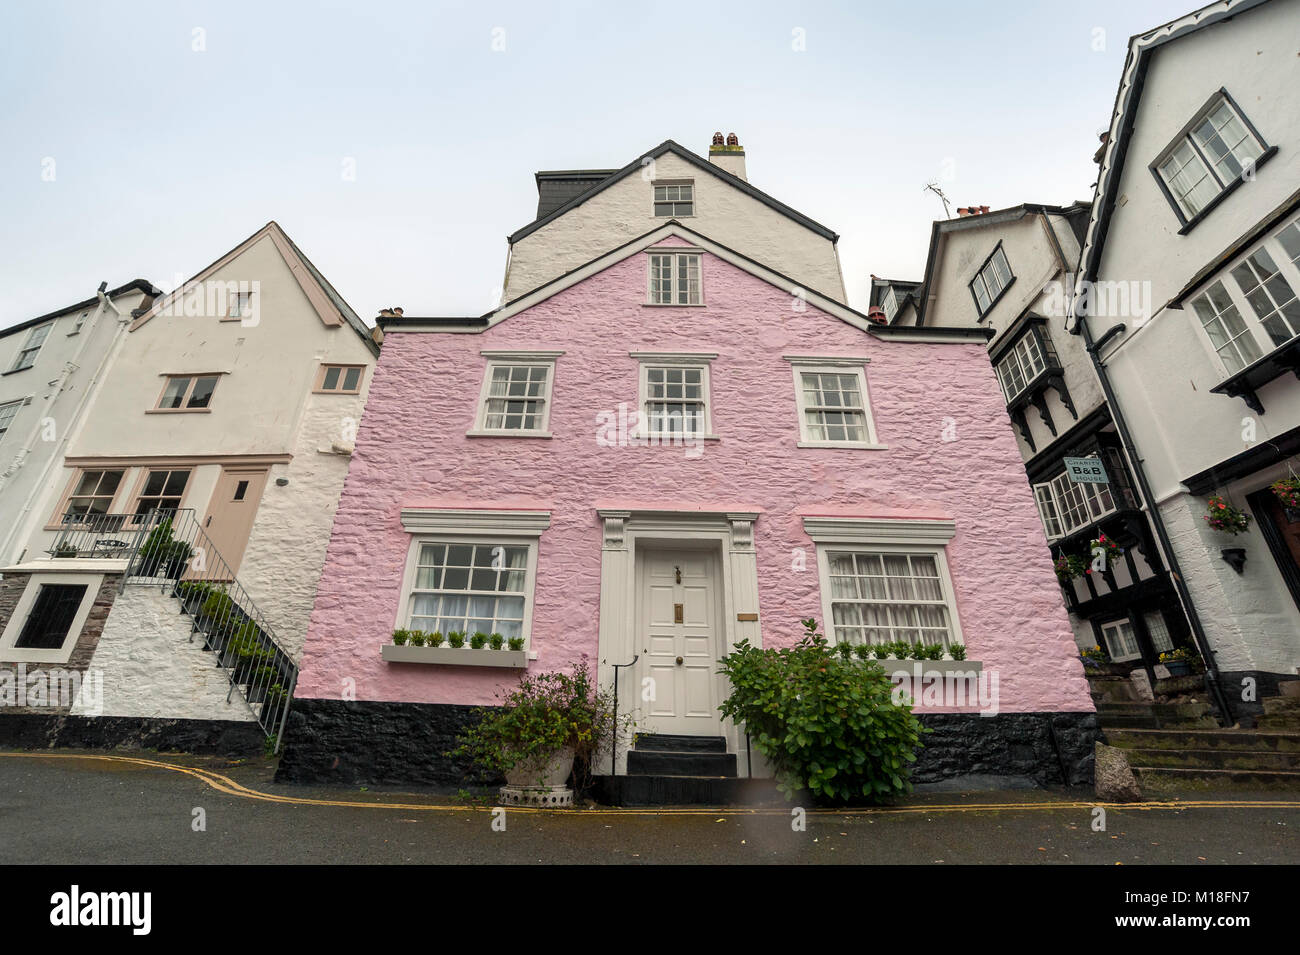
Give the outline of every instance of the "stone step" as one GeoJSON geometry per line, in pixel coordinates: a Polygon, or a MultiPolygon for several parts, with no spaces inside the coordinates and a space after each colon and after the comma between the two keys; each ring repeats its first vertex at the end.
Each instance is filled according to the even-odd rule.
{"type": "Polygon", "coordinates": [[[1159,704],[1155,703],[1118,703],[1106,702],[1096,704],[1098,719],[1103,727],[1120,729],[1133,728],[1157,729],[1162,728],[1217,728],[1218,724],[1208,703],[1159,704]]]}
{"type": "Polygon", "coordinates": [[[1284,716],[1291,715],[1300,717],[1300,697],[1289,697],[1275,696],[1262,698],[1262,702],[1265,715],[1272,716],[1284,716]]]}
{"type": "Polygon", "coordinates": [[[1131,765],[1153,768],[1169,768],[1192,769],[1198,768],[1243,771],[1300,771],[1300,752],[1259,751],[1227,748],[1213,749],[1200,749],[1124,748],[1131,765]]]}
{"type": "Polygon", "coordinates": [[[725,777],[658,776],[654,775],[595,776],[593,795],[599,803],[620,806],[685,806],[689,805],[722,806],[785,804],[785,800],[773,780],[725,777]]]}
{"type": "Polygon", "coordinates": [[[1145,795],[1149,796],[1154,792],[1169,791],[1234,789],[1276,789],[1300,792],[1300,771],[1253,771],[1230,769],[1150,767],[1136,765],[1132,767],[1145,795]]]}
{"type": "Polygon", "coordinates": [[[1116,729],[1107,727],[1104,732],[1110,745],[1125,749],[1144,749],[1155,748],[1179,751],[1188,750],[1218,750],[1248,752],[1271,752],[1300,753],[1300,733],[1294,733],[1223,729],[1152,729],[1148,728],[1116,729]]]}
{"type": "Polygon", "coordinates": [[[700,736],[665,734],[646,734],[636,734],[634,748],[641,751],[680,752],[693,752],[726,753],[726,739],[721,736],[700,736]]]}
{"type": "Polygon", "coordinates": [[[737,770],[736,754],[708,752],[667,752],[633,749],[627,753],[627,775],[632,776],[724,777],[735,777],[737,770]]]}

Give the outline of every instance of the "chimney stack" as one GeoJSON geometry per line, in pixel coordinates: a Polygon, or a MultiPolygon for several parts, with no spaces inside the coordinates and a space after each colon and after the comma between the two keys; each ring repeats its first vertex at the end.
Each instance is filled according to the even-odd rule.
{"type": "Polygon", "coordinates": [[[737,135],[733,132],[728,135],[725,141],[721,132],[715,132],[709,152],[709,161],[721,169],[747,182],[745,158],[745,152],[739,143],[737,135]]]}

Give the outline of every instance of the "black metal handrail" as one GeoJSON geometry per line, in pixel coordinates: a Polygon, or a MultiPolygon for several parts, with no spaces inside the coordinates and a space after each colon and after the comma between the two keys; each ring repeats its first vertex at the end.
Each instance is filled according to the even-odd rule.
{"type": "Polygon", "coordinates": [[[121,583],[140,582],[160,585],[162,592],[179,600],[183,611],[191,618],[191,642],[201,635],[206,649],[213,651],[229,680],[228,703],[237,689],[278,753],[297,678],[297,667],[275,638],[272,627],[201,526],[192,508],[156,509],[137,514],[66,515],[58,536],[48,553],[56,557],[97,557],[127,559],[127,568],[121,583]]]}

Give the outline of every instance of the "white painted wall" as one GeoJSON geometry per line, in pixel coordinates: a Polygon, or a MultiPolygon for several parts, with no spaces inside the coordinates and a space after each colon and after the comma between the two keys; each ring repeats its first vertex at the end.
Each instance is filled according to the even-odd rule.
{"type": "Polygon", "coordinates": [[[656,179],[693,179],[695,186],[695,216],[681,219],[687,227],[785,274],[807,287],[841,302],[847,302],[835,244],[707,172],[669,152],[656,159],[652,173],[631,174],[593,198],[515,243],[511,250],[504,297],[507,302],[657,227],[665,220],[654,217],[652,181],[656,179]]]}
{"type": "MultiPolygon", "coordinates": [[[[1175,310],[1162,308],[1190,279],[1285,200],[1300,184],[1300,62],[1295,41],[1300,32],[1300,0],[1275,1],[1176,41],[1157,51],[1151,61],[1097,277],[1099,282],[1150,282],[1152,307],[1150,320],[1129,316],[1088,319],[1095,338],[1119,320],[1129,327],[1102,355],[1171,533],[1194,599],[1224,668],[1254,668],[1291,673],[1300,662],[1300,615],[1257,530],[1234,538],[1204,528],[1205,499],[1185,495],[1180,481],[1300,424],[1300,382],[1288,374],[1263,387],[1258,393],[1267,413],[1257,416],[1239,399],[1209,393],[1227,374],[1190,308],[1175,310]],[[1177,235],[1180,223],[1147,167],[1218,88],[1225,87],[1268,144],[1280,147],[1278,153],[1186,235],[1177,235]],[[1219,559],[1221,547],[1247,546],[1248,566],[1241,578],[1219,559]]],[[[1260,474],[1226,490],[1239,507],[1245,495],[1277,478],[1260,474]]]]}
{"type": "Polygon", "coordinates": [[[96,712],[80,699],[70,709],[72,715],[92,715],[179,719],[254,721],[254,714],[237,690],[226,702],[231,686],[224,670],[216,666],[215,655],[202,649],[201,636],[190,642],[190,618],[178,612],[178,602],[151,586],[130,585],[115,599],[89,669],[102,679],[102,710],[96,712]]]}
{"type": "MultiPolygon", "coordinates": [[[[334,444],[350,443],[368,391],[376,357],[352,326],[325,326],[269,236],[264,236],[211,274],[211,281],[259,283],[257,323],[224,322],[216,315],[159,314],[128,333],[107,375],[102,392],[69,445],[68,457],[178,457],[291,454],[291,463],[272,467],[238,576],[288,652],[298,657],[336,506],[347,474],[347,455],[334,452],[334,444]],[[168,374],[224,372],[211,401],[209,414],[152,414],[168,374]],[[367,365],[360,396],[318,395],[311,392],[322,362],[367,365]]],[[[72,472],[62,467],[40,505],[40,527],[26,541],[29,559],[41,557],[55,536],[42,528],[56,508],[72,472]]],[[[220,463],[194,466],[183,505],[203,520],[222,469],[220,463]]],[[[133,466],[124,477],[112,511],[123,512],[145,466],[133,466]]]]}
{"type": "MultiPolygon", "coordinates": [[[[76,309],[51,319],[52,327],[32,368],[0,375],[0,405],[15,401],[26,401],[0,440],[0,567],[19,562],[31,526],[28,519],[64,477],[59,464],[66,439],[87,412],[86,400],[116,339],[124,330],[114,312],[97,304],[76,309]]],[[[30,328],[0,337],[0,373],[9,371],[28,338],[30,328]]],[[[138,291],[127,291],[111,302],[129,320],[130,313],[145,297],[138,291]]]]}

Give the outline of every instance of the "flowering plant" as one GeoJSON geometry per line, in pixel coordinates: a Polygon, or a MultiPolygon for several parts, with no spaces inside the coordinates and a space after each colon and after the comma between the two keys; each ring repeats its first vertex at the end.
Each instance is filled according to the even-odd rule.
{"type": "Polygon", "coordinates": [[[1293,508],[1300,508],[1300,478],[1292,476],[1273,483],[1270,488],[1284,507],[1293,508]]]}
{"type": "Polygon", "coordinates": [[[1099,645],[1091,648],[1080,651],[1080,656],[1086,667],[1100,667],[1109,662],[1108,658],[1104,650],[1099,645]]]}
{"type": "Polygon", "coordinates": [[[1124,553],[1124,549],[1117,544],[1102,532],[1098,538],[1091,540],[1089,544],[1089,555],[1095,558],[1098,554],[1098,549],[1102,551],[1107,567],[1124,553]]]}
{"type": "Polygon", "coordinates": [[[1230,504],[1219,494],[1209,499],[1206,513],[1203,518],[1211,528],[1233,535],[1239,534],[1247,531],[1251,519],[1250,515],[1230,504]]]}
{"type": "Polygon", "coordinates": [[[1072,554],[1059,556],[1054,563],[1054,568],[1060,582],[1064,583],[1084,573],[1086,566],[1086,561],[1079,555],[1072,554]]]}
{"type": "Polygon", "coordinates": [[[1163,664],[1174,662],[1185,662],[1190,663],[1195,660],[1195,656],[1186,648],[1180,647],[1169,651],[1164,652],[1159,655],[1159,662],[1163,664]]]}

